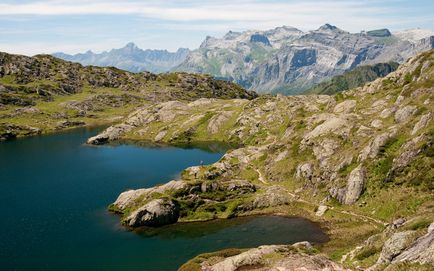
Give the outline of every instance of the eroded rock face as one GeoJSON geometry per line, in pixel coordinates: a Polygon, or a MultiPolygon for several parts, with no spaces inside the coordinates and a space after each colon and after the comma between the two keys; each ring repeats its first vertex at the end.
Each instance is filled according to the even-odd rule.
{"type": "Polygon", "coordinates": [[[434,265],[434,221],[429,227],[427,233],[423,236],[419,238],[413,243],[408,247],[400,254],[393,259],[392,263],[407,262],[416,262],[422,264],[429,264],[434,265]]]}
{"type": "Polygon", "coordinates": [[[393,258],[400,254],[410,243],[415,233],[414,231],[405,231],[403,232],[399,232],[394,234],[386,241],[384,245],[379,259],[377,263],[379,264],[386,263],[390,262],[393,258]]]}
{"type": "Polygon", "coordinates": [[[166,199],[155,199],[131,213],[125,220],[126,224],[131,227],[148,226],[160,226],[170,224],[177,222],[179,215],[179,207],[173,201],[166,199]]]}

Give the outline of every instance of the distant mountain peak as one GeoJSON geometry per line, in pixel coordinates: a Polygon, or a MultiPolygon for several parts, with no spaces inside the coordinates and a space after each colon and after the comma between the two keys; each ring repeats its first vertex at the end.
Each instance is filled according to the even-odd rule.
{"type": "Polygon", "coordinates": [[[334,26],[330,24],[326,23],[327,24],[322,25],[318,30],[326,31],[329,30],[341,30],[335,26],[334,26]]]}
{"type": "Polygon", "coordinates": [[[136,44],[132,42],[127,43],[124,47],[125,48],[138,48],[136,44]]]}
{"type": "Polygon", "coordinates": [[[149,71],[155,73],[167,72],[185,60],[190,51],[188,48],[180,48],[175,52],[170,52],[166,50],[156,50],[148,49],[144,50],[140,48],[133,42],[129,42],[124,47],[113,49],[100,53],[94,53],[90,50],[84,53],[70,55],[59,52],[60,53],[54,53],[53,56],[69,61],[80,63],[84,65],[103,66],[101,67],[112,66],[133,72],[149,71]]]}

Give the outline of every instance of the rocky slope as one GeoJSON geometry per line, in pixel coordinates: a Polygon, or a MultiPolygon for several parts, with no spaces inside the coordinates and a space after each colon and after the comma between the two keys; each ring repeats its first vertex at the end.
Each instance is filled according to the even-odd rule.
{"type": "Polygon", "coordinates": [[[144,104],[166,101],[175,99],[191,101],[200,98],[253,98],[257,95],[247,91],[234,84],[223,81],[215,80],[209,76],[176,73],[157,75],[150,73],[132,73],[113,68],[85,67],[77,63],[68,62],[46,55],[30,57],[0,53],[0,139],[33,134],[87,124],[110,123],[131,113],[135,108],[144,104]]]}
{"type": "Polygon", "coordinates": [[[304,32],[292,27],[280,27],[266,31],[229,32],[222,38],[207,37],[198,49],[191,52],[183,63],[178,66],[175,70],[209,74],[236,82],[249,89],[264,93],[272,92],[276,93],[293,94],[301,92],[324,80],[343,73],[361,65],[370,65],[383,62],[393,61],[402,63],[415,54],[434,48],[434,31],[424,31],[418,30],[392,34],[386,29],[357,33],[350,33],[331,25],[327,24],[316,30],[304,32]]]}
{"type": "Polygon", "coordinates": [[[132,72],[141,72],[145,71],[157,73],[167,72],[184,61],[191,50],[182,47],[175,52],[169,52],[166,50],[144,50],[139,48],[133,43],[129,43],[122,48],[114,49],[100,53],[94,53],[90,51],[83,53],[72,55],[59,52],[52,55],[58,58],[69,61],[81,63],[83,65],[90,65],[104,67],[114,67],[132,72]]]}
{"type": "Polygon", "coordinates": [[[369,82],[371,82],[380,77],[384,77],[391,72],[395,71],[398,68],[399,64],[395,62],[389,63],[379,63],[374,65],[360,66],[341,75],[338,75],[329,80],[322,82],[310,89],[305,91],[306,94],[324,94],[331,95],[343,91],[362,86],[369,82]]]}
{"type": "Polygon", "coordinates": [[[88,144],[99,144],[118,139],[141,140],[172,144],[211,141],[225,141],[235,146],[221,160],[211,165],[194,166],[185,170],[179,179],[157,187],[126,191],[110,206],[110,210],[121,214],[123,223],[132,227],[144,225],[159,225],[176,221],[202,220],[263,213],[280,213],[286,215],[302,215],[324,222],[332,240],[319,249],[348,268],[402,270],[430,267],[434,262],[432,251],[432,227],[427,229],[434,219],[433,208],[434,170],[433,148],[434,50],[413,58],[385,77],[358,88],[331,96],[324,95],[260,97],[250,101],[238,99],[224,101],[219,99],[200,99],[192,102],[172,101],[144,106],[131,114],[122,122],[89,139],[88,144]]]}

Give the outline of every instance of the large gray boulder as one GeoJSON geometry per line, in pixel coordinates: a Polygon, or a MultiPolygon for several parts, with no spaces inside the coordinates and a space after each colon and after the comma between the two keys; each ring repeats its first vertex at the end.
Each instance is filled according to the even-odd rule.
{"type": "Polygon", "coordinates": [[[366,176],[366,172],[365,168],[361,165],[360,165],[352,171],[349,176],[347,183],[346,191],[345,196],[343,203],[346,204],[352,204],[357,201],[361,194],[364,188],[365,184],[366,176]]]}
{"type": "Polygon", "coordinates": [[[126,218],[124,222],[131,227],[148,226],[160,226],[170,224],[177,222],[179,215],[179,206],[172,201],[167,199],[155,199],[138,209],[132,213],[126,218]]]}
{"type": "Polygon", "coordinates": [[[90,138],[87,140],[87,144],[95,145],[99,145],[107,143],[118,139],[125,133],[133,128],[133,126],[126,124],[117,124],[119,125],[112,126],[108,128],[101,133],[95,136],[90,138]]]}
{"type": "Polygon", "coordinates": [[[405,107],[398,109],[395,113],[395,114],[394,118],[396,123],[402,123],[408,121],[411,116],[416,112],[417,108],[414,106],[405,106],[405,107]]]}
{"type": "Polygon", "coordinates": [[[337,199],[340,203],[345,204],[352,204],[356,202],[362,193],[365,185],[366,179],[366,171],[364,167],[360,164],[359,166],[352,170],[347,180],[346,188],[333,188],[330,190],[330,194],[337,199]]]}

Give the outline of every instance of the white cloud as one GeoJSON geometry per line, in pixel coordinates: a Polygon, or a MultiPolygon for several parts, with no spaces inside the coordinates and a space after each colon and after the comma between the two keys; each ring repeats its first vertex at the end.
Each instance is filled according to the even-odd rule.
{"type": "Polygon", "coordinates": [[[314,0],[301,1],[289,0],[272,0],[268,1],[252,0],[183,0],[149,1],[127,0],[122,1],[106,0],[41,0],[35,2],[29,1],[18,3],[12,1],[0,3],[0,21],[11,22],[0,27],[0,50],[29,54],[58,51],[75,52],[91,49],[99,51],[121,46],[128,41],[137,41],[156,34],[161,35],[157,38],[149,39],[141,43],[147,48],[160,48],[169,46],[172,50],[177,46],[188,46],[195,48],[206,35],[221,35],[229,30],[240,31],[248,29],[264,30],[284,25],[293,26],[305,31],[315,29],[328,22],[350,32],[380,28],[395,30],[427,25],[434,26],[434,20],[428,8],[421,7],[416,3],[410,7],[409,3],[401,0],[330,0],[326,1],[314,0]],[[135,25],[130,24],[127,30],[117,26],[117,19],[123,17],[114,17],[107,27],[103,23],[74,25],[70,19],[79,17],[75,15],[82,15],[90,21],[94,19],[114,15],[127,15],[137,21],[135,25]],[[48,27],[37,25],[42,18],[52,22],[48,27]],[[172,36],[178,31],[186,35],[172,36]],[[37,37],[38,33],[44,36],[47,40],[37,37]],[[108,41],[107,39],[115,36],[117,40],[108,41]],[[110,15],[98,17],[94,15],[110,15]],[[58,28],[56,22],[61,24],[58,28]],[[92,35],[90,40],[87,35],[92,35]]]}
{"type": "MultiPolygon", "coordinates": [[[[262,2],[253,0],[233,1],[180,1],[158,1],[112,1],[108,0],[90,1],[64,1],[60,0],[54,1],[45,1],[30,3],[10,3],[0,4],[0,15],[42,15],[46,16],[63,15],[98,15],[102,14],[111,15],[136,15],[148,18],[171,22],[193,23],[189,26],[195,29],[201,28],[196,21],[206,21],[215,30],[224,28],[219,23],[226,25],[231,25],[243,23],[247,27],[255,25],[259,28],[284,25],[302,26],[305,30],[329,22],[343,25],[346,29],[354,31],[361,30],[361,24],[366,28],[377,25],[397,25],[402,24],[402,16],[390,17],[390,13],[398,15],[402,10],[401,6],[374,0],[366,1],[357,1],[353,0],[343,1],[336,0],[326,1],[278,1],[262,2]]],[[[421,17],[417,16],[406,18],[412,22],[417,22],[421,17]]],[[[177,27],[186,27],[182,25],[177,27]]]]}

